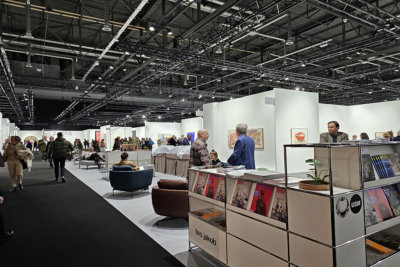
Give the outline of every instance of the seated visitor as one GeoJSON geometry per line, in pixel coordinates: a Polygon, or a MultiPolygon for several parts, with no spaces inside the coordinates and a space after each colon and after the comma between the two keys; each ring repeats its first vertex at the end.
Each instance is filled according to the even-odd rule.
{"type": "Polygon", "coordinates": [[[357,135],[353,135],[352,138],[352,140],[357,140],[357,135]]]}
{"type": "Polygon", "coordinates": [[[98,164],[98,168],[102,167],[101,166],[101,162],[103,162],[105,161],[99,154],[95,152],[93,147],[89,147],[89,151],[84,153],[83,157],[84,157],[85,160],[93,160],[98,164]]]}
{"type": "Polygon", "coordinates": [[[340,126],[338,122],[336,121],[331,121],[329,122],[328,123],[328,132],[320,134],[320,143],[338,143],[344,140],[349,140],[348,135],[347,133],[341,132],[339,130],[340,126]]]}
{"type": "Polygon", "coordinates": [[[214,166],[218,165],[216,166],[221,166],[222,164],[218,157],[218,153],[214,150],[213,149],[210,153],[210,154],[212,161],[212,165],[214,166]]]}
{"type": "Polygon", "coordinates": [[[129,157],[128,153],[124,152],[121,155],[121,160],[120,162],[115,164],[115,165],[120,166],[131,166],[135,171],[139,170],[139,168],[133,161],[129,161],[128,158],[129,157]]]}
{"type": "Polygon", "coordinates": [[[400,129],[397,133],[397,135],[394,139],[393,141],[400,141],[400,129]]]}

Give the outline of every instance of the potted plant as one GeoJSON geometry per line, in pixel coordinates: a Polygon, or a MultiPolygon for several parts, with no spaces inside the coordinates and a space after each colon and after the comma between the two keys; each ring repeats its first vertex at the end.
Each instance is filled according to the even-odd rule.
{"type": "Polygon", "coordinates": [[[299,187],[303,189],[310,190],[321,191],[325,190],[329,190],[329,182],[325,182],[325,178],[329,177],[328,170],[322,170],[318,171],[316,167],[322,168],[324,165],[320,160],[316,159],[307,159],[305,162],[309,164],[312,168],[310,170],[314,172],[313,174],[308,174],[306,175],[314,180],[304,180],[299,182],[299,187]]]}

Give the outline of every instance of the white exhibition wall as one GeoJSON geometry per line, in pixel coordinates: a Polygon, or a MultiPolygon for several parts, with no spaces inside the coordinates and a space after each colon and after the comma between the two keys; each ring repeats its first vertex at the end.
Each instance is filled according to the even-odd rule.
{"type": "Polygon", "coordinates": [[[132,134],[132,136],[137,137],[140,139],[148,137],[146,135],[146,129],[145,131],[146,127],[144,126],[141,127],[138,127],[132,128],[132,133],[135,132],[135,135],[132,134]]]}
{"type": "MultiPolygon", "coordinates": [[[[2,117],[3,119],[2,114],[0,111],[0,146],[2,146],[3,143],[6,138],[3,138],[2,125],[2,117]]],[[[1,151],[1,148],[0,149],[1,151]]]]}
{"type": "Polygon", "coordinates": [[[64,138],[73,144],[76,138],[83,140],[84,138],[83,131],[76,131],[58,130],[44,130],[43,133],[43,135],[47,136],[48,141],[49,139],[49,137],[52,136],[55,138],[57,138],[57,134],[58,132],[62,132],[64,138]]]}
{"type": "Polygon", "coordinates": [[[269,91],[261,93],[227,101],[216,103],[205,104],[203,107],[203,116],[204,128],[209,131],[208,148],[210,152],[213,149],[218,152],[220,160],[226,162],[233,150],[228,147],[228,130],[234,130],[238,123],[246,123],[249,128],[264,128],[264,149],[257,149],[255,152],[255,162],[256,168],[263,167],[270,169],[275,169],[276,165],[275,158],[275,108],[273,104],[266,104],[266,99],[272,99],[276,96],[274,91],[269,91]]]}
{"type": "MultiPolygon", "coordinates": [[[[276,160],[276,170],[282,172],[284,171],[284,144],[291,144],[291,132],[292,128],[303,128],[307,129],[308,135],[308,143],[315,143],[319,142],[318,128],[319,124],[318,120],[319,116],[319,97],[317,93],[306,92],[280,89],[275,89],[275,126],[276,160]]],[[[291,172],[302,171],[307,170],[308,166],[305,162],[306,159],[313,157],[313,150],[308,148],[288,148],[287,153],[288,171],[291,172]]]]}
{"type": "Polygon", "coordinates": [[[146,122],[145,125],[145,137],[151,138],[155,144],[154,143],[153,149],[157,148],[158,133],[159,134],[177,135],[175,136],[179,137],[182,132],[182,130],[181,123],[158,122],[157,122],[146,122]]]}
{"type": "Polygon", "coordinates": [[[39,141],[42,138],[43,134],[43,130],[21,130],[19,135],[22,141],[24,141],[27,137],[31,136],[36,137],[39,141]]]}
{"type": "Polygon", "coordinates": [[[1,128],[2,136],[2,142],[4,142],[4,140],[10,137],[9,127],[9,123],[10,123],[9,119],[5,118],[2,118],[1,128]]]}
{"type": "Polygon", "coordinates": [[[340,130],[344,132],[348,133],[350,139],[352,135],[357,135],[358,140],[361,132],[365,132],[369,135],[370,139],[375,139],[375,132],[385,132],[389,130],[393,131],[395,135],[400,128],[400,117],[395,115],[400,112],[400,101],[390,101],[386,102],[367,104],[348,106],[344,106],[324,104],[319,104],[319,112],[320,116],[319,121],[319,132],[322,133],[327,131],[327,122],[334,120],[337,120],[341,125],[340,130]]]}
{"type": "Polygon", "coordinates": [[[184,119],[181,122],[182,128],[182,132],[180,132],[186,136],[188,132],[194,132],[195,134],[194,140],[196,138],[197,138],[197,131],[203,128],[203,118],[201,117],[194,117],[196,118],[184,119]]]}

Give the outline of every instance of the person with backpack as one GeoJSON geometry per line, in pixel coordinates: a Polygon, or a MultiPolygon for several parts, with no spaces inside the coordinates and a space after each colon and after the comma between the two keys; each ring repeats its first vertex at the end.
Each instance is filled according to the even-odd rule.
{"type": "Polygon", "coordinates": [[[72,144],[64,138],[63,137],[63,133],[59,132],[57,134],[57,138],[52,142],[48,151],[48,158],[52,157],[54,165],[55,177],[54,181],[57,182],[59,177],[59,171],[60,169],[62,183],[66,183],[65,176],[65,163],[67,156],[71,154],[74,148],[72,144]]]}
{"type": "Polygon", "coordinates": [[[42,157],[42,161],[46,161],[47,157],[46,149],[47,145],[47,136],[43,136],[43,138],[42,139],[38,141],[38,146],[39,150],[41,153],[42,157]]]}

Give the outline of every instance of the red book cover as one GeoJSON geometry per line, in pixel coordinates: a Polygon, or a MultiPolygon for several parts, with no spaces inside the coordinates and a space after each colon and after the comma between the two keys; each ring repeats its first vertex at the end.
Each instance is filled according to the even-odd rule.
{"type": "Polygon", "coordinates": [[[218,183],[219,185],[220,176],[212,174],[211,174],[208,179],[205,194],[205,196],[210,198],[214,199],[217,191],[218,183]]]}
{"type": "Polygon", "coordinates": [[[225,179],[224,177],[220,177],[220,181],[218,186],[216,195],[215,199],[222,202],[225,202],[225,179]]]}
{"type": "Polygon", "coordinates": [[[375,209],[376,213],[381,220],[384,220],[393,217],[393,214],[390,206],[382,188],[378,188],[374,189],[368,190],[368,193],[370,197],[372,204],[375,209]]]}
{"type": "Polygon", "coordinates": [[[253,212],[264,216],[268,216],[268,213],[272,195],[273,195],[274,189],[274,188],[275,187],[262,184],[257,184],[257,185],[254,192],[252,203],[250,208],[253,212]]]}

